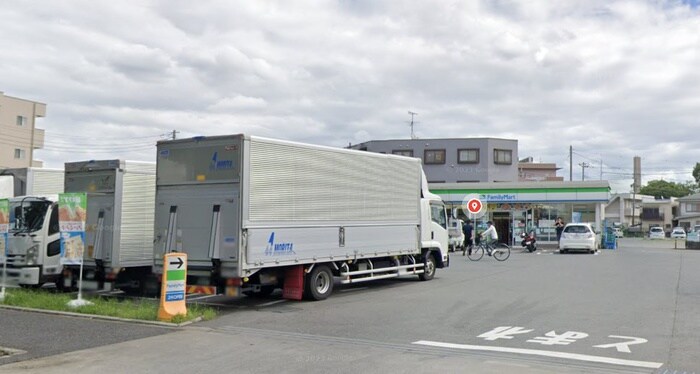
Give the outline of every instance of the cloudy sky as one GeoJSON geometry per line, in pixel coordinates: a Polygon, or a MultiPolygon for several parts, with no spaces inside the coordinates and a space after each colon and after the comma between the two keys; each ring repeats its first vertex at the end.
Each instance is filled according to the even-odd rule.
{"type": "Polygon", "coordinates": [[[242,133],[336,146],[366,141],[410,137],[410,111],[416,112],[415,134],[420,138],[493,137],[519,139],[519,157],[533,156],[537,161],[558,163],[561,176],[569,177],[569,145],[574,149],[574,180],[581,180],[581,162],[587,162],[586,179],[609,179],[615,189],[630,189],[633,155],[642,156],[643,179],[690,180],[692,167],[700,160],[700,14],[698,0],[636,1],[515,1],[503,0],[459,1],[296,1],[5,1],[0,9],[0,91],[8,95],[47,103],[47,116],[37,122],[46,132],[46,147],[36,154],[48,167],[61,167],[65,161],[107,158],[155,160],[155,142],[176,129],[178,137],[242,133]]]}

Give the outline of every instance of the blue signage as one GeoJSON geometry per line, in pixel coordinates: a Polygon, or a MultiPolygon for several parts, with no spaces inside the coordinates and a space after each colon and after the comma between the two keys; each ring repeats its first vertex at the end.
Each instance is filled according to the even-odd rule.
{"type": "Polygon", "coordinates": [[[266,245],[265,255],[269,256],[289,254],[295,254],[293,247],[293,243],[289,242],[285,243],[275,243],[275,232],[272,232],[268,240],[267,247],[266,245]]]}
{"type": "Polygon", "coordinates": [[[177,301],[184,300],[185,296],[185,295],[184,291],[179,291],[177,292],[167,292],[166,295],[166,301],[177,301]]]}
{"type": "Polygon", "coordinates": [[[210,170],[224,170],[233,169],[234,165],[233,164],[233,160],[219,160],[218,157],[218,152],[214,152],[212,156],[211,162],[210,165],[210,170]]]}

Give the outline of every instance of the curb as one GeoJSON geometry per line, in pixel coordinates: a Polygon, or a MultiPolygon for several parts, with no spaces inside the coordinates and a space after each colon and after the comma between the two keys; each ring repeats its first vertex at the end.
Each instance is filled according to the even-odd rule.
{"type": "Polygon", "coordinates": [[[0,304],[0,309],[4,309],[29,312],[76,317],[88,319],[105,320],[109,321],[131,323],[149,325],[162,327],[175,328],[184,327],[193,324],[193,323],[202,321],[202,317],[198,317],[193,320],[177,324],[175,323],[156,321],[141,320],[116,317],[72,312],[60,311],[41,309],[21,307],[0,304]]]}

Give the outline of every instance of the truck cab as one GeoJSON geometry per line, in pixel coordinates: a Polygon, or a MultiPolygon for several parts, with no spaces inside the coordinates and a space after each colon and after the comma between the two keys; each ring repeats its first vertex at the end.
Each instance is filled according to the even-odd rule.
{"type": "Polygon", "coordinates": [[[423,183],[421,194],[422,213],[421,232],[421,247],[425,253],[426,273],[434,273],[434,269],[428,269],[431,265],[429,256],[432,253],[435,258],[434,266],[438,268],[449,267],[449,241],[448,220],[444,203],[438,195],[429,192],[424,172],[422,175],[423,183]]]}
{"type": "Polygon", "coordinates": [[[10,209],[10,224],[8,238],[7,275],[10,282],[29,287],[38,287],[47,282],[56,282],[60,287],[60,278],[62,274],[62,267],[60,263],[60,236],[58,220],[58,211],[57,196],[23,196],[9,199],[10,209]]]}

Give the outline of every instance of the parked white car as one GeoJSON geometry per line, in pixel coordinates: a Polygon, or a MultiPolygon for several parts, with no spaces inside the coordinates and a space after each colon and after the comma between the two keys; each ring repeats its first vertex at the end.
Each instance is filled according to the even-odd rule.
{"type": "Polygon", "coordinates": [[[686,238],[686,234],[685,230],[681,227],[674,227],[671,233],[671,238],[684,239],[686,238]]]}
{"type": "Polygon", "coordinates": [[[664,230],[660,227],[651,227],[649,231],[649,239],[663,239],[665,238],[665,234],[664,230]]]}
{"type": "Polygon", "coordinates": [[[559,243],[560,253],[565,253],[574,250],[582,250],[593,254],[599,247],[599,243],[598,236],[590,224],[586,223],[570,223],[565,226],[559,243]]]}

